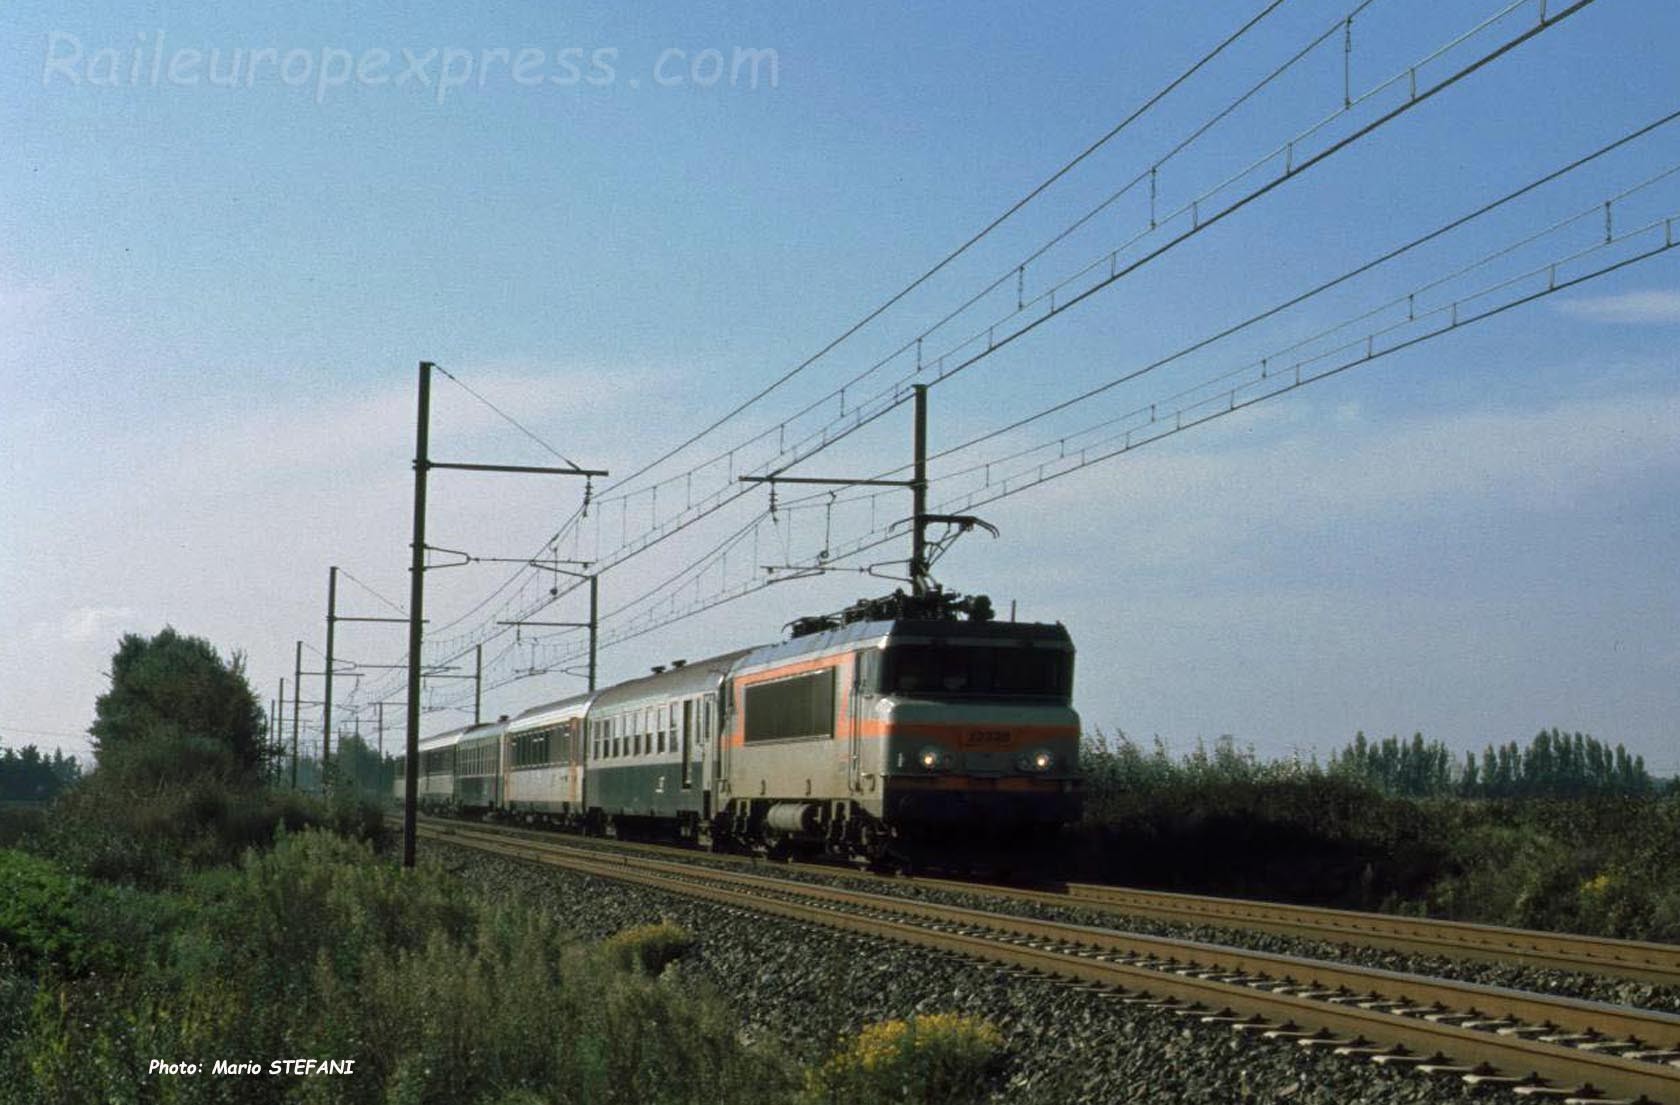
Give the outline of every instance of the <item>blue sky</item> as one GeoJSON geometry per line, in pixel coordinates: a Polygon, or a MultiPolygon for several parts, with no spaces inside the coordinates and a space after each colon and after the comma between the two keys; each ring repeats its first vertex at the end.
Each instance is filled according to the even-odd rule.
{"type": "MultiPolygon", "coordinates": [[[[265,700],[291,668],[294,639],[322,648],[327,565],[351,571],[345,612],[373,614],[405,601],[414,363],[434,359],[571,458],[627,475],[823,346],[1090,143],[1264,5],[1217,0],[1197,5],[641,5],[407,5],[380,13],[344,6],[9,4],[0,19],[0,446],[8,460],[0,507],[0,740],[78,746],[118,634],[173,625],[243,651],[265,700]],[[397,84],[406,51],[433,58],[425,77],[397,84]],[[535,85],[512,74],[521,50],[540,51],[535,85]],[[762,52],[729,80],[738,49],[762,52]]],[[[939,569],[944,581],[1069,625],[1081,650],[1078,705],[1089,723],[1184,749],[1227,732],[1271,755],[1416,729],[1465,749],[1558,725],[1626,743],[1664,770],[1680,770],[1680,601],[1672,576],[1680,482],[1680,269],[1670,253],[981,509],[1001,538],[965,537],[939,569]]],[[[1679,12],[1651,2],[1600,0],[933,391],[936,449],[1154,360],[1374,256],[1680,107],[1679,12]]],[[[1223,56],[917,293],[702,445],[727,450],[895,350],[1133,176],[1353,5],[1288,0],[1223,56]]],[[[1195,356],[972,454],[981,460],[1159,400],[1429,282],[1680,163],[1677,123],[1451,236],[1195,356]]],[[[1162,214],[1344,105],[1340,32],[1157,174],[1162,214]]],[[[887,586],[839,574],[778,586],[608,650],[605,677],[774,637],[786,620],[887,586]]],[[[491,557],[529,553],[578,505],[572,484],[440,475],[431,540],[491,557]]],[[[1375,2],[1354,19],[1349,88],[1358,95],[1506,5],[1375,2]]],[[[439,380],[436,455],[538,465],[548,455],[448,380],[439,380]]],[[[764,510],[760,495],[607,573],[602,600],[611,609],[674,571],[764,510]]],[[[1029,298],[1147,227],[1147,200],[1130,193],[1022,274],[1029,298]]],[[[906,458],[909,415],[900,410],[799,469],[866,475],[906,458]]],[[[1577,222],[1435,295],[1435,302],[1593,244],[1603,220],[1577,222]]],[[[509,574],[483,566],[430,577],[434,625],[467,613],[509,574]]],[[[1419,72],[1424,85],[1535,20],[1534,1],[1419,72]]],[[[486,699],[491,714],[567,693],[578,681],[552,673],[507,683],[486,699]]],[[[821,508],[760,523],[796,559],[823,547],[821,508]]],[[[373,663],[400,657],[399,630],[357,625],[340,633],[340,654],[373,663]]],[[[924,344],[930,356],[1015,307],[1009,284],[924,344]]],[[[1616,205],[1616,227],[1680,210],[1672,178],[1616,205]]],[[[497,637],[491,683],[566,651],[497,637]]],[[[745,549],[691,594],[744,580],[745,549]]],[[[434,646],[441,659],[471,639],[453,630],[434,646]]],[[[870,528],[841,508],[838,535],[870,528]]],[[[391,689],[369,674],[354,702],[391,689]]]]}

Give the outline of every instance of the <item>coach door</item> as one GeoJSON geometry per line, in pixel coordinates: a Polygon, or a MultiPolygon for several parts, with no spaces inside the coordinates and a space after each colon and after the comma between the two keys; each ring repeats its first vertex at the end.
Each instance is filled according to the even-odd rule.
{"type": "Polygon", "coordinates": [[[862,694],[863,654],[857,653],[852,656],[850,690],[847,698],[848,780],[849,789],[854,793],[862,790],[861,769],[861,717],[863,710],[862,694]]]}
{"type": "Polygon", "coordinates": [[[680,770],[681,788],[687,790],[693,788],[693,774],[692,753],[695,699],[683,699],[681,711],[679,752],[680,756],[680,770]]]}
{"type": "Polygon", "coordinates": [[[728,737],[729,712],[726,705],[733,693],[732,680],[724,680],[715,696],[708,695],[707,732],[711,753],[708,758],[714,765],[711,791],[715,797],[716,808],[719,812],[726,806],[731,754],[728,737]]]}

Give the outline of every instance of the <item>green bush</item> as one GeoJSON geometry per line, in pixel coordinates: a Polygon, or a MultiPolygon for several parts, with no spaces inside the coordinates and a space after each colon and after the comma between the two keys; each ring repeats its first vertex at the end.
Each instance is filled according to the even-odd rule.
{"type": "Polygon", "coordinates": [[[608,938],[603,945],[604,952],[611,961],[623,970],[639,970],[651,975],[659,975],[668,964],[686,955],[693,948],[694,938],[687,930],[668,920],[640,926],[621,931],[608,938]]]}
{"type": "MultiPolygon", "coordinates": [[[[1635,759],[1630,785],[1570,797],[1466,798],[1456,776],[1445,795],[1408,797],[1385,791],[1343,757],[1330,772],[1295,759],[1267,763],[1227,739],[1175,760],[1158,743],[1148,752],[1122,736],[1112,741],[1097,733],[1081,750],[1086,777],[1085,818],[1063,836],[1067,875],[1081,879],[1362,908],[1400,910],[1496,924],[1643,939],[1680,941],[1680,791],[1642,779],[1635,759]]],[[[1402,749],[1417,748],[1416,764],[1444,764],[1438,748],[1418,740],[1352,746],[1368,758],[1394,750],[1397,778],[1405,775],[1402,749]]],[[[1543,733],[1525,757],[1564,743],[1543,733]]],[[[1570,739],[1590,767],[1596,744],[1570,739]]],[[[1597,761],[1617,763],[1617,756],[1599,750],[1597,761]]]]}
{"type": "Polygon", "coordinates": [[[870,1024],[823,1064],[808,1071],[800,1101],[806,1105],[863,1102],[915,1102],[921,1105],[958,1105],[985,1100],[989,1076],[997,1066],[1003,1044],[1001,1033],[985,1020],[960,1014],[943,1013],[870,1024]]]}
{"type": "Polygon", "coordinates": [[[102,890],[88,880],[66,875],[45,860],[11,850],[0,852],[0,944],[11,952],[11,967],[25,974],[53,970],[74,975],[114,964],[118,950],[96,924],[96,900],[102,890]]]}
{"type": "Polygon", "coordinates": [[[1602,796],[1582,799],[1443,803],[1436,810],[1443,838],[1452,846],[1439,877],[1422,901],[1436,915],[1522,927],[1571,931],[1627,938],[1674,941],[1680,938],[1680,797],[1602,796]]]}

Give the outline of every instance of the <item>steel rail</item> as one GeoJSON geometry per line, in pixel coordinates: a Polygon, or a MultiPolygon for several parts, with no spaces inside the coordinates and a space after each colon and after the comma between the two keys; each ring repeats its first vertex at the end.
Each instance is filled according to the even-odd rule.
{"type": "Polygon", "coordinates": [[[1142,994],[1140,1000],[1244,1031],[1340,1049],[1347,1054],[1490,1082],[1580,1085],[1579,1100],[1680,1100],[1680,1016],[1307,959],[972,910],[623,854],[603,857],[599,851],[476,829],[427,828],[427,835],[506,855],[821,925],[862,932],[1142,994]]]}

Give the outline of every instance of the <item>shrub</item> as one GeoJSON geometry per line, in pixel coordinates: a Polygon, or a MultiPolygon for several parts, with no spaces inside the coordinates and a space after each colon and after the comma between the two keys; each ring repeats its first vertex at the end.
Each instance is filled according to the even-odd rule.
{"type": "Polygon", "coordinates": [[[801,1101],[809,1105],[886,1101],[917,1102],[926,1105],[960,1105],[985,1099],[987,1078],[997,1064],[1003,1041],[1000,1031],[982,1019],[954,1013],[943,1013],[867,1025],[853,1040],[820,1066],[808,1071],[801,1101]]]}
{"type": "Polygon", "coordinates": [[[659,975],[667,965],[686,955],[693,948],[694,936],[686,930],[668,919],[658,923],[639,926],[621,931],[608,938],[603,945],[603,950],[609,960],[623,970],[639,970],[651,975],[659,975]]]}
{"type": "Polygon", "coordinates": [[[93,922],[93,901],[100,889],[85,879],[65,875],[48,862],[16,851],[0,851],[0,945],[9,948],[14,966],[25,973],[53,970],[77,974],[115,961],[116,949],[93,922]]]}

